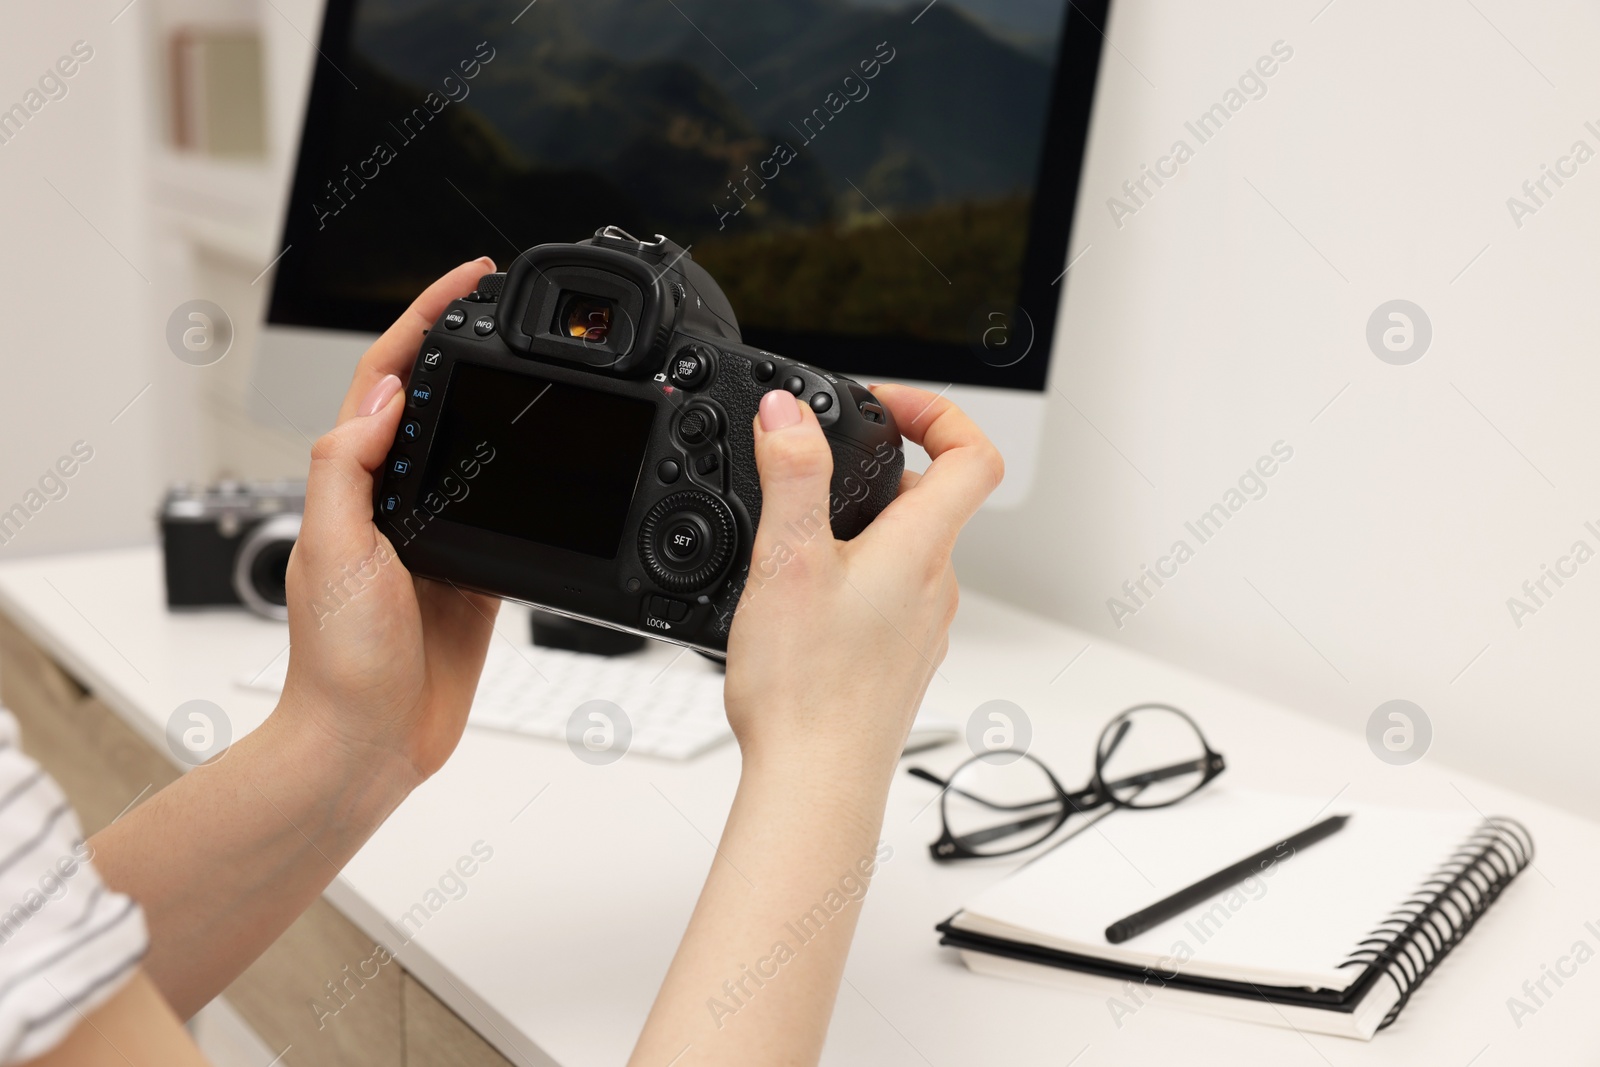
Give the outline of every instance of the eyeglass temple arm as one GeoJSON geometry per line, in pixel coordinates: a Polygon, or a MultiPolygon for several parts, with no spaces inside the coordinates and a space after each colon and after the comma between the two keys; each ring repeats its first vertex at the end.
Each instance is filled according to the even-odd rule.
{"type": "Polygon", "coordinates": [[[948,781],[919,767],[908,768],[908,774],[936,785],[944,790],[993,810],[1002,811],[1020,811],[1045,805],[1058,803],[1059,797],[1053,796],[1035,801],[1009,805],[993,802],[952,786],[948,781]]]}
{"type": "Polygon", "coordinates": [[[961,835],[959,840],[965,847],[970,848],[1019,833],[1041,823],[1057,819],[1057,813],[1042,813],[1012,822],[991,827],[961,835]]]}
{"type": "MultiPolygon", "coordinates": [[[[1107,783],[1107,790],[1143,786],[1195,771],[1222,770],[1221,755],[1208,754],[1195,760],[1156,769],[1107,783]]],[[[995,811],[1018,811],[1059,802],[1059,796],[1018,804],[999,804],[954,787],[946,780],[920,767],[910,767],[908,773],[973,802],[995,811]]],[[[1065,795],[1072,809],[1080,812],[1092,810],[1104,802],[1095,789],[1091,787],[1065,795]]],[[[1107,752],[1114,751],[1124,729],[1114,741],[1107,752]]]]}
{"type": "Polygon", "coordinates": [[[1131,720],[1124,719],[1119,725],[1117,729],[1100,760],[1102,764],[1111,758],[1131,729],[1132,724],[1131,720]]]}
{"type": "Polygon", "coordinates": [[[1194,760],[1144,772],[1107,784],[1108,789],[1120,788],[1130,786],[1142,786],[1184,774],[1198,771],[1205,772],[1219,772],[1225,767],[1221,756],[1212,752],[1194,760]]]}

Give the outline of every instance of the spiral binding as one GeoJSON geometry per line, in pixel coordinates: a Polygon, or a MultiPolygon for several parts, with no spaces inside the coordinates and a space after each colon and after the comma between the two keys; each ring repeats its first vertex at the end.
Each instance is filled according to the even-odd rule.
{"type": "Polygon", "coordinates": [[[1533,861],[1534,847],[1530,833],[1516,819],[1490,817],[1413,895],[1365,938],[1340,967],[1380,968],[1394,981],[1401,995],[1377,1029],[1384,1029],[1394,1022],[1416,990],[1465,936],[1511,882],[1533,861]]]}

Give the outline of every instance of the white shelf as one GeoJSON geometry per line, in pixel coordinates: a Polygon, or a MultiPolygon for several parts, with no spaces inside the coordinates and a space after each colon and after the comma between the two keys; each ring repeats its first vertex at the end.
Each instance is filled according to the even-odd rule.
{"type": "Polygon", "coordinates": [[[249,263],[265,265],[276,256],[279,233],[275,207],[280,199],[279,178],[265,162],[234,162],[178,153],[161,147],[151,153],[150,194],[152,206],[180,233],[198,246],[249,263]]]}

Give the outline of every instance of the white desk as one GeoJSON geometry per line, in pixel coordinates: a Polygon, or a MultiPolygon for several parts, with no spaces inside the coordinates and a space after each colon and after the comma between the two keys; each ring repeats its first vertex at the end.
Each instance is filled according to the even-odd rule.
{"type": "MultiPolygon", "coordinates": [[[[918,1067],[1207,1063],[1467,1065],[1595,1062],[1600,1053],[1600,962],[1589,962],[1518,1029],[1505,1002],[1581,939],[1600,950],[1585,921],[1600,923],[1600,826],[1428,762],[1393,768],[1372,756],[1357,728],[1340,732],[1117,647],[1090,640],[1072,630],[968,594],[931,700],[962,718],[985,699],[1012,699],[1033,719],[1034,751],[1070,783],[1086,775],[1092,741],[1105,720],[1129,703],[1160,698],[1190,710],[1229,763],[1226,781],[1306,795],[1309,816],[1331,797],[1445,807],[1471,806],[1524,820],[1538,840],[1538,859],[1416,996],[1398,1023],[1370,1044],[1209,1019],[1152,1002],[1117,1028],[1103,994],[1092,995],[971,975],[937,941],[932,927],[1010,865],[935,866],[925,848],[938,831],[931,787],[902,774],[890,796],[884,834],[894,850],[868,896],[824,1055],[826,1064],[918,1067]]],[[[582,764],[565,747],[471,728],[446,768],[405,803],[327,891],[328,900],[371,937],[393,946],[396,922],[480,839],[494,850],[461,897],[438,909],[399,956],[404,966],[510,1059],[520,1064],[607,1067],[625,1060],[690,913],[735,787],[739,755],[731,743],[685,765],[630,756],[607,768],[582,764]]],[[[166,718],[184,700],[207,698],[226,709],[238,734],[259,724],[273,699],[236,687],[234,679],[271,661],[287,644],[286,628],[238,612],[172,616],[163,607],[155,549],[26,560],[0,566],[0,611],[163,752],[166,718]]],[[[514,641],[527,639],[525,612],[507,607],[499,628],[514,641]]],[[[912,759],[945,770],[964,755],[959,743],[912,759]]],[[[706,668],[687,655],[672,670],[706,668]]]]}

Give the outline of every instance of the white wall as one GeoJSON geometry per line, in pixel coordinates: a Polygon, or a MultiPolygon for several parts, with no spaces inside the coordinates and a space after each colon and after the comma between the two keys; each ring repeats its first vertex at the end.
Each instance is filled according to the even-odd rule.
{"type": "Polygon", "coordinates": [[[0,202],[8,206],[0,232],[0,307],[9,325],[3,388],[0,511],[47,499],[28,495],[51,465],[81,439],[95,456],[68,483],[65,497],[45,502],[19,533],[0,544],[0,558],[151,540],[160,495],[171,481],[303,473],[310,446],[289,427],[263,425],[245,417],[250,359],[271,278],[255,281],[276,253],[284,193],[295,149],[321,7],[319,0],[142,0],[35,6],[18,12],[0,38],[0,108],[22,101],[41,75],[79,40],[94,50],[59,100],[48,101],[13,140],[0,146],[0,202]],[[162,52],[168,27],[194,23],[255,24],[262,30],[269,82],[269,158],[261,163],[211,163],[176,157],[163,148],[166,83],[162,52]],[[168,316],[180,304],[199,297],[220,304],[234,321],[236,342],[227,359],[210,367],[190,367],[171,354],[165,335],[168,316]],[[111,422],[137,394],[139,400],[111,422]]]}
{"type": "Polygon", "coordinates": [[[1600,299],[1600,158],[1589,162],[1517,229],[1505,201],[1580,139],[1600,153],[1600,74],[1591,58],[1600,18],[1593,4],[1441,0],[1237,0],[1204,4],[1116,0],[1074,250],[1092,246],[1072,272],[1040,483],[1024,510],[982,514],[962,543],[960,566],[968,583],[1360,731],[1379,703],[1401,697],[1421,705],[1435,729],[1427,759],[1462,767],[1596,816],[1600,793],[1591,765],[1600,749],[1600,674],[1592,651],[1600,637],[1600,560],[1589,562],[1518,628],[1506,601],[1581,538],[1600,552],[1600,473],[1600,299]],[[1433,321],[1432,349],[1409,367],[1381,363],[1365,343],[1368,315],[1394,297],[1417,302],[1433,321]],[[1185,127],[1280,38],[1295,54],[1210,142],[1201,145],[1185,127]],[[1295,456],[1204,546],[1184,529],[1280,439],[1295,456]],[[1178,176],[1115,226],[1106,201],[1181,138],[1197,151],[1178,176]],[[1182,538],[1197,552],[1119,628],[1106,602],[1182,538]]]}
{"type": "Polygon", "coordinates": [[[141,94],[145,54],[138,21],[126,15],[113,24],[119,3],[30,5],[9,14],[0,42],[0,109],[22,102],[46,72],[81,39],[94,54],[66,83],[67,96],[46,102],[15,137],[0,146],[0,315],[6,323],[5,349],[0,358],[0,510],[42,503],[20,532],[0,546],[0,558],[90,545],[149,539],[161,477],[153,462],[153,437],[168,385],[167,369],[153,365],[144,340],[150,329],[153,266],[146,237],[139,164],[146,111],[141,94]],[[67,481],[65,497],[29,496],[46,472],[82,440],[94,456],[67,481]]]}
{"type": "MultiPolygon", "coordinates": [[[[1586,766],[1600,741],[1590,650],[1600,630],[1600,560],[1590,564],[1517,629],[1505,601],[1579,537],[1600,548],[1582,522],[1600,518],[1596,361],[1600,159],[1591,162],[1518,230],[1505,200],[1580,137],[1599,151],[1600,79],[1589,57],[1600,23],[1592,4],[1438,0],[1235,0],[1204,4],[1118,0],[1074,250],[1092,246],[1072,271],[1041,483],[1025,510],[981,515],[960,549],[966,582],[1359,730],[1380,702],[1404,696],[1426,709],[1436,733],[1428,759],[1465,767],[1598,816],[1600,792],[1586,766]],[[1365,346],[1365,322],[1377,304],[1400,296],[1422,305],[1435,326],[1432,350],[1411,367],[1381,364],[1365,346]],[[1184,528],[1280,439],[1296,454],[1214,540],[1200,547],[1184,528]],[[1295,55],[1206,145],[1183,129],[1280,38],[1295,55]],[[1183,137],[1197,154],[1119,229],[1104,202],[1183,137]],[[1119,629],[1105,601],[1184,537],[1197,555],[1119,629]]],[[[198,371],[173,359],[161,338],[166,316],[178,300],[211,296],[235,312],[244,357],[261,292],[247,283],[274,252],[278,190],[288,164],[319,7],[315,0],[229,4],[264,27],[273,80],[271,161],[243,185],[218,182],[222,201],[255,183],[268,219],[205,219],[206,175],[144,177],[159,85],[151,75],[156,12],[184,18],[195,2],[142,0],[112,23],[124,0],[26,8],[0,34],[0,103],[14,103],[75,40],[90,41],[96,56],[0,155],[0,300],[8,325],[0,456],[0,510],[17,503],[78,439],[96,450],[63,499],[46,504],[0,556],[149,539],[160,488],[173,477],[279,473],[303,462],[305,443],[291,432],[243,422],[244,358],[198,371]],[[207,238],[199,253],[173,236],[184,227],[207,238]]]]}
{"type": "MultiPolygon", "coordinates": [[[[232,321],[235,342],[227,357],[213,366],[188,370],[185,396],[173,396],[188,424],[174,426],[164,437],[166,467],[187,479],[304,477],[310,449],[309,437],[281,420],[265,422],[250,417],[252,364],[273,276],[266,268],[278,259],[284,208],[306,100],[323,4],[315,0],[141,0],[153,41],[163,39],[173,26],[255,26],[261,35],[266,85],[267,155],[254,162],[216,162],[178,155],[154,143],[150,148],[151,214],[157,245],[164,254],[163,292],[157,297],[164,314],[183,301],[205,298],[223,309],[232,321]]],[[[164,340],[154,336],[151,342],[164,351],[164,340]]]]}

